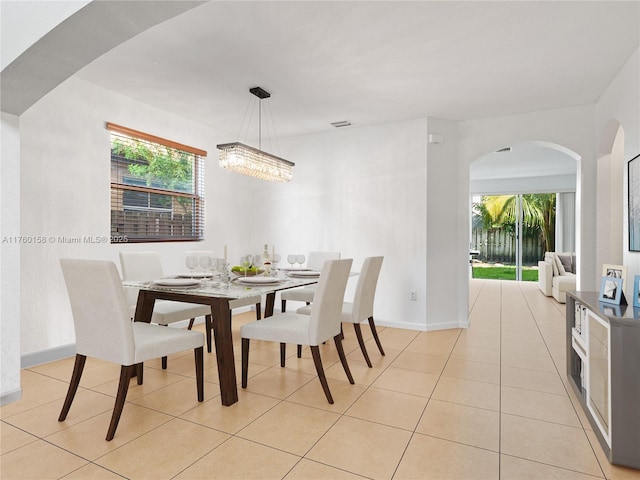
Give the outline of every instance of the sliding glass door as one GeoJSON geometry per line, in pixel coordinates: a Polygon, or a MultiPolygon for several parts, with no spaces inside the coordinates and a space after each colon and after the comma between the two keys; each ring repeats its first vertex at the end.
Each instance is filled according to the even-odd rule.
{"type": "Polygon", "coordinates": [[[515,194],[513,195],[497,195],[477,196],[472,198],[472,237],[470,245],[472,256],[472,275],[476,278],[489,278],[509,280],[537,281],[537,263],[543,256],[545,250],[553,250],[553,244],[555,225],[555,194],[515,194]]]}

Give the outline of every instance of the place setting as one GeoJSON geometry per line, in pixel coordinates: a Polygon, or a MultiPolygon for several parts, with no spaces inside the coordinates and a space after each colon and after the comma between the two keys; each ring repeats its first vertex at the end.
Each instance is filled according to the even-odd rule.
{"type": "Polygon", "coordinates": [[[296,270],[288,271],[287,274],[289,277],[304,278],[317,278],[319,277],[321,272],[309,269],[306,269],[302,270],[296,270]]]}
{"type": "Polygon", "coordinates": [[[202,279],[192,278],[177,277],[175,278],[162,278],[154,280],[151,284],[152,286],[175,287],[191,287],[199,285],[202,283],[202,279]]]}

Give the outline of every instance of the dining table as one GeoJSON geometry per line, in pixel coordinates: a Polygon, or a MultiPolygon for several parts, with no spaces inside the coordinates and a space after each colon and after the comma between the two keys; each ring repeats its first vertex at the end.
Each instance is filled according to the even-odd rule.
{"type": "Polygon", "coordinates": [[[238,397],[232,331],[232,316],[228,301],[258,295],[266,295],[264,318],[273,315],[276,292],[293,288],[316,284],[320,275],[294,276],[283,270],[278,272],[273,281],[265,283],[254,283],[248,284],[246,278],[237,277],[227,282],[204,278],[193,285],[172,285],[173,282],[151,281],[124,281],[123,286],[127,288],[135,288],[139,290],[135,313],[133,321],[150,323],[154,306],[155,300],[167,300],[207,305],[211,307],[211,328],[207,325],[207,336],[209,341],[212,329],[217,363],[221,399],[222,405],[229,406],[238,401],[238,397]]]}

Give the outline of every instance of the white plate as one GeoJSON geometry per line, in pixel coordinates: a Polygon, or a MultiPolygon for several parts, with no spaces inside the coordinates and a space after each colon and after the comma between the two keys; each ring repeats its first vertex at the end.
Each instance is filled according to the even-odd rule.
{"type": "Polygon", "coordinates": [[[287,272],[292,272],[307,271],[311,271],[311,269],[307,268],[301,268],[303,269],[297,268],[290,268],[286,267],[288,268],[280,268],[278,269],[287,272]]]}
{"type": "Polygon", "coordinates": [[[208,278],[212,276],[210,273],[198,272],[194,272],[193,274],[189,273],[185,273],[181,274],[178,275],[179,278],[198,278],[196,279],[208,278]]]}
{"type": "Polygon", "coordinates": [[[199,279],[183,278],[168,278],[164,279],[159,279],[154,281],[155,284],[163,286],[191,286],[196,285],[201,283],[199,279]]]}
{"type": "Polygon", "coordinates": [[[321,272],[309,270],[310,271],[290,271],[287,275],[294,277],[319,277],[321,272]]]}
{"type": "Polygon", "coordinates": [[[280,279],[273,277],[265,277],[256,276],[252,277],[238,277],[237,281],[241,283],[248,284],[256,285],[267,284],[272,284],[279,283],[280,279]]]}

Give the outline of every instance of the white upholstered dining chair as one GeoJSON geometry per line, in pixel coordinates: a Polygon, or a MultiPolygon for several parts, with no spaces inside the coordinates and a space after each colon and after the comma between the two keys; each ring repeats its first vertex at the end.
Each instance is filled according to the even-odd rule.
{"type": "Polygon", "coordinates": [[[66,397],[58,419],[61,423],[66,419],[79,384],[87,356],[120,364],[121,372],[115,404],[106,438],[107,442],[113,439],[125,402],[131,378],[137,375],[138,385],[143,383],[143,362],[190,349],[194,350],[198,402],[202,402],[204,398],[203,363],[203,353],[204,337],[202,333],[182,329],[168,328],[149,323],[131,321],[129,307],[118,271],[114,263],[109,261],[62,259],[60,261],[71,305],[76,337],[76,354],[74,368],[66,397]]]}
{"type": "MultiPolygon", "coordinates": [[[[200,317],[205,317],[205,323],[211,326],[211,310],[208,305],[204,305],[166,300],[157,300],[154,305],[151,322],[165,326],[180,321],[189,320],[188,330],[192,328],[195,318],[200,317]]],[[[160,256],[157,252],[120,252],[119,256],[123,281],[151,281],[164,277],[160,256]]],[[[130,311],[130,318],[134,317],[139,289],[127,288],[125,290],[130,311]]],[[[167,369],[167,359],[162,357],[162,368],[167,369]]],[[[211,353],[211,346],[208,341],[207,349],[211,353]]]]}
{"type": "MultiPolygon", "coordinates": [[[[286,300],[304,302],[308,305],[313,301],[316,285],[311,285],[300,288],[288,290],[281,293],[281,311],[286,313],[286,300]]],[[[341,255],[340,252],[322,251],[315,251],[308,254],[307,263],[307,268],[314,270],[320,271],[327,260],[333,260],[340,259],[341,255]]]]}
{"type": "MultiPolygon", "coordinates": [[[[353,323],[359,345],[367,365],[371,368],[372,365],[365,346],[360,325],[363,321],[368,321],[374,339],[381,354],[385,355],[374,323],[373,313],[375,293],[380,272],[384,256],[369,257],[364,260],[360,273],[354,296],[353,302],[343,302],[341,321],[345,323],[353,323]]],[[[298,309],[297,313],[309,315],[311,312],[311,306],[306,306],[298,309]]]]}
{"type": "Polygon", "coordinates": [[[333,338],[345,372],[351,384],[354,383],[342,345],[342,338],[340,326],[341,312],[346,286],[350,271],[352,259],[326,261],[322,269],[314,300],[310,310],[310,315],[303,315],[295,313],[282,313],[271,316],[259,321],[255,321],[241,326],[242,348],[242,387],[247,388],[250,339],[280,342],[280,354],[281,366],[285,367],[286,343],[290,343],[310,346],[316,370],[327,400],[330,404],[334,403],[322,365],[319,344],[333,338]]]}

